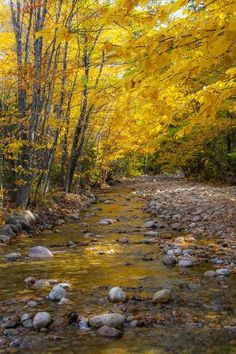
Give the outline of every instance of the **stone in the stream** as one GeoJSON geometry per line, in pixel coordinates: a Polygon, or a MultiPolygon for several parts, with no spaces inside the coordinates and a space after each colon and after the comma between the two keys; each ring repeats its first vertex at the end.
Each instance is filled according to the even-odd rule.
{"type": "Polygon", "coordinates": [[[20,257],[21,259],[21,254],[19,253],[8,253],[10,254],[6,254],[4,257],[6,260],[11,261],[15,261],[19,259],[20,257]]]}
{"type": "Polygon", "coordinates": [[[33,322],[32,317],[31,315],[26,313],[27,314],[23,314],[21,317],[21,322],[23,326],[23,327],[28,328],[32,328],[33,326],[33,322]]]}
{"type": "Polygon", "coordinates": [[[97,333],[99,336],[113,338],[121,338],[123,334],[122,331],[119,330],[115,328],[106,326],[104,326],[100,327],[97,331],[97,333]]]}
{"type": "Polygon", "coordinates": [[[211,271],[206,271],[204,274],[205,277],[215,277],[216,276],[216,272],[212,270],[213,271],[209,270],[211,271]]]}
{"type": "Polygon", "coordinates": [[[34,308],[38,306],[38,302],[36,301],[32,301],[34,300],[30,301],[27,303],[28,308],[29,307],[34,308]]]}
{"type": "Polygon", "coordinates": [[[154,304],[159,303],[164,303],[169,302],[171,298],[171,294],[169,290],[168,289],[165,289],[161,290],[155,293],[152,300],[154,304]]]}
{"type": "Polygon", "coordinates": [[[127,300],[127,296],[125,292],[119,287],[112,287],[114,288],[110,289],[109,293],[109,297],[110,301],[115,302],[125,302],[127,300]]]}
{"type": "Polygon", "coordinates": [[[34,246],[29,250],[29,254],[28,254],[30,258],[41,259],[45,259],[54,257],[53,256],[53,255],[49,249],[43,246],[34,246]]]}
{"type": "Polygon", "coordinates": [[[58,305],[69,305],[73,304],[73,302],[67,298],[65,298],[63,297],[58,303],[58,305]]]}
{"type": "Polygon", "coordinates": [[[99,225],[104,226],[109,225],[114,223],[116,221],[113,219],[103,219],[99,221],[99,225]]]}
{"type": "Polygon", "coordinates": [[[0,233],[1,235],[5,235],[11,237],[13,237],[17,234],[12,230],[11,225],[5,224],[7,225],[2,226],[0,229],[0,233]]]}
{"type": "Polygon", "coordinates": [[[147,237],[158,237],[159,236],[159,232],[157,231],[149,231],[145,233],[144,236],[147,237]]]}
{"type": "Polygon", "coordinates": [[[51,315],[47,312],[38,312],[35,316],[33,320],[33,328],[35,329],[39,329],[44,328],[50,325],[51,321],[51,315]]]}
{"type": "Polygon", "coordinates": [[[195,262],[193,258],[189,257],[182,257],[179,259],[179,263],[178,263],[180,267],[191,267],[195,265],[195,262]]]}
{"type": "Polygon", "coordinates": [[[35,284],[36,280],[34,277],[30,276],[24,279],[24,283],[27,285],[31,285],[35,284]]]}
{"type": "Polygon", "coordinates": [[[21,321],[19,316],[15,315],[8,317],[3,321],[5,322],[3,326],[4,327],[7,329],[16,328],[20,325],[21,321]]]}
{"type": "Polygon", "coordinates": [[[0,235],[0,243],[8,243],[10,240],[11,239],[10,236],[4,235],[0,235]]]}
{"type": "Polygon", "coordinates": [[[89,323],[91,327],[99,328],[103,326],[113,327],[116,328],[120,328],[123,326],[124,322],[124,318],[121,314],[117,313],[108,313],[110,314],[105,314],[93,316],[89,319],[89,323]]]}
{"type": "Polygon", "coordinates": [[[33,288],[38,289],[45,288],[50,286],[50,284],[49,280],[45,279],[42,279],[38,280],[33,284],[33,288]]]}
{"type": "Polygon", "coordinates": [[[229,269],[225,268],[220,268],[222,269],[217,269],[216,271],[216,275],[219,276],[227,276],[231,274],[231,271],[229,269]]]}
{"type": "Polygon", "coordinates": [[[162,263],[165,265],[174,265],[176,264],[178,260],[177,259],[174,255],[167,255],[162,258],[162,263]]]}
{"type": "Polygon", "coordinates": [[[145,229],[146,228],[155,228],[156,226],[156,221],[155,220],[151,220],[147,222],[144,224],[145,229]]]}
{"type": "Polygon", "coordinates": [[[56,285],[56,287],[55,285],[49,294],[49,299],[53,301],[60,301],[61,299],[66,297],[66,291],[62,286],[58,285],[56,285]]]}
{"type": "Polygon", "coordinates": [[[119,243],[124,244],[130,243],[129,242],[129,241],[128,237],[121,237],[123,238],[119,239],[119,243]]]}

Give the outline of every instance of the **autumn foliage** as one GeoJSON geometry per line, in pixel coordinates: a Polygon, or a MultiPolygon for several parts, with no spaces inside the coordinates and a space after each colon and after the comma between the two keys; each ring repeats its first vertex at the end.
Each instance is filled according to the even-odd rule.
{"type": "Polygon", "coordinates": [[[235,180],[236,162],[236,5],[234,1],[224,0],[187,1],[181,0],[167,1],[153,1],[119,0],[114,1],[44,0],[10,0],[0,6],[1,45],[0,64],[0,113],[1,117],[0,134],[1,159],[0,164],[1,189],[5,199],[22,206],[46,193],[50,187],[62,188],[66,191],[76,191],[84,183],[103,183],[111,173],[134,173],[138,170],[182,170],[188,173],[197,172],[209,165],[219,170],[221,177],[231,182],[235,180]]]}

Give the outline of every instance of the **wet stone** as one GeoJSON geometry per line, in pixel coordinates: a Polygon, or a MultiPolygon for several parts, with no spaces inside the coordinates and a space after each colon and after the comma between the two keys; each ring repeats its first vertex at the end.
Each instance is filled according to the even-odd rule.
{"type": "Polygon", "coordinates": [[[100,327],[97,331],[97,333],[99,336],[113,338],[121,338],[123,334],[122,331],[119,330],[115,328],[106,326],[104,326],[100,327]]]}

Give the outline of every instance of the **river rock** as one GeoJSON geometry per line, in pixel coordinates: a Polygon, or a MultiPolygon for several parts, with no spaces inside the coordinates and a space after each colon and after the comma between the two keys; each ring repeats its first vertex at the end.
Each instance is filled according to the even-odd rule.
{"type": "Polygon", "coordinates": [[[51,322],[51,315],[47,312],[40,312],[36,314],[33,320],[33,328],[35,329],[39,329],[47,327],[51,322]]]}
{"type": "Polygon", "coordinates": [[[115,302],[125,302],[127,300],[127,296],[125,292],[119,287],[112,287],[114,288],[110,289],[109,293],[109,297],[110,301],[115,302]]]}
{"type": "Polygon", "coordinates": [[[123,333],[119,330],[115,328],[106,326],[104,326],[100,327],[97,331],[97,333],[99,336],[113,338],[121,338],[123,333]]]}
{"type": "Polygon", "coordinates": [[[13,237],[16,235],[14,231],[12,230],[11,225],[6,224],[5,226],[4,224],[4,226],[0,228],[0,234],[3,235],[13,237]]]}
{"type": "Polygon", "coordinates": [[[24,283],[28,285],[32,285],[35,284],[36,280],[34,277],[30,276],[24,279],[24,283]]]}
{"type": "Polygon", "coordinates": [[[190,267],[194,266],[195,263],[193,258],[189,257],[183,257],[179,259],[179,263],[178,263],[180,267],[190,267]]]}
{"type": "Polygon", "coordinates": [[[15,315],[12,316],[8,317],[7,317],[4,322],[4,327],[8,329],[15,328],[16,328],[20,325],[21,321],[19,316],[15,315]]]}
{"type": "Polygon", "coordinates": [[[103,219],[99,221],[99,225],[104,226],[112,224],[116,221],[112,219],[103,219]]]}
{"type": "Polygon", "coordinates": [[[20,257],[21,259],[21,254],[19,253],[8,253],[10,254],[6,254],[4,257],[6,260],[11,261],[15,261],[19,259],[20,257]]]}
{"type": "Polygon", "coordinates": [[[4,235],[0,235],[0,243],[8,243],[10,240],[11,239],[10,236],[4,235]]]}
{"type": "Polygon", "coordinates": [[[32,247],[29,252],[29,257],[32,258],[39,259],[43,259],[52,258],[53,256],[53,255],[49,249],[43,246],[34,246],[36,247],[32,247]]]}
{"type": "Polygon", "coordinates": [[[216,276],[216,272],[212,270],[208,271],[207,270],[204,274],[204,276],[209,277],[215,277],[216,276]]]}
{"type": "Polygon", "coordinates": [[[73,304],[73,302],[67,298],[64,298],[64,297],[59,301],[58,305],[69,305],[73,304]]]}
{"type": "Polygon", "coordinates": [[[149,237],[158,237],[159,235],[158,231],[149,231],[145,233],[144,236],[149,237]]]}
{"type": "Polygon", "coordinates": [[[154,304],[159,303],[164,303],[169,302],[171,298],[171,294],[169,290],[168,289],[165,289],[161,290],[155,293],[152,300],[154,304]]]}
{"type": "Polygon", "coordinates": [[[178,260],[177,259],[174,255],[167,255],[162,258],[162,263],[165,265],[174,265],[176,264],[178,260]]]}
{"type": "Polygon", "coordinates": [[[151,220],[147,222],[144,224],[145,229],[146,228],[155,228],[156,226],[156,221],[155,220],[151,220]]]}
{"type": "Polygon", "coordinates": [[[129,241],[128,237],[121,237],[123,238],[119,239],[119,243],[124,244],[130,243],[129,242],[129,241]]]}
{"type": "Polygon", "coordinates": [[[23,327],[28,328],[33,328],[33,321],[30,314],[23,314],[21,317],[21,322],[23,326],[23,327]]]}
{"type": "Polygon", "coordinates": [[[124,318],[121,314],[117,313],[108,313],[110,314],[106,314],[98,315],[94,316],[89,319],[89,323],[91,327],[99,328],[103,326],[113,327],[116,328],[120,328],[123,326],[124,322],[124,318]]]}
{"type": "Polygon", "coordinates": [[[61,299],[66,297],[66,290],[62,287],[60,285],[56,285],[56,287],[55,285],[49,294],[49,299],[53,301],[60,301],[61,299]]]}
{"type": "Polygon", "coordinates": [[[34,300],[30,301],[27,303],[28,308],[29,307],[34,308],[38,306],[38,302],[36,301],[32,301],[34,300]]]}
{"type": "Polygon", "coordinates": [[[231,274],[229,273],[231,273],[229,269],[225,268],[220,268],[222,269],[217,269],[216,271],[216,275],[219,276],[227,276],[231,274]]]}
{"type": "Polygon", "coordinates": [[[49,280],[45,279],[42,279],[38,280],[33,284],[33,288],[38,289],[45,288],[50,286],[50,284],[49,280]]]}

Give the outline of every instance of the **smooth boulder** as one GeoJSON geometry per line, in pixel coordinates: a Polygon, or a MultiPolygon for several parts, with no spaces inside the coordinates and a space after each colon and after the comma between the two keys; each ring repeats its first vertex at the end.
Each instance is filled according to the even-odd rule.
{"type": "Polygon", "coordinates": [[[66,298],[66,291],[62,286],[58,285],[56,285],[56,287],[55,285],[49,294],[49,299],[53,301],[59,301],[64,298],[66,298]]]}
{"type": "Polygon", "coordinates": [[[28,254],[30,258],[41,259],[45,259],[54,257],[53,256],[53,255],[49,249],[43,246],[35,246],[30,249],[29,254],[28,254]]]}
{"type": "Polygon", "coordinates": [[[122,327],[124,323],[124,318],[121,314],[117,313],[108,313],[110,314],[105,314],[93,316],[89,319],[89,325],[92,327],[99,328],[103,326],[113,327],[114,328],[118,328],[118,329],[122,327]]]}
{"type": "Polygon", "coordinates": [[[162,258],[162,263],[165,265],[169,265],[167,266],[171,265],[175,265],[177,262],[178,261],[176,257],[172,255],[167,255],[162,258]]]}
{"type": "Polygon", "coordinates": [[[190,267],[194,266],[195,262],[193,261],[195,260],[190,257],[184,257],[186,258],[181,258],[179,259],[179,263],[178,263],[180,267],[190,267]]]}
{"type": "Polygon", "coordinates": [[[168,289],[164,289],[162,290],[161,290],[155,293],[152,300],[154,304],[159,303],[165,303],[170,301],[171,299],[171,293],[168,289]]]}
{"type": "Polygon", "coordinates": [[[52,321],[51,316],[48,312],[40,312],[36,314],[33,320],[33,328],[35,329],[39,329],[44,328],[50,325],[51,321],[52,321]]]}
{"type": "Polygon", "coordinates": [[[97,333],[99,336],[113,338],[121,338],[123,334],[122,331],[118,330],[118,329],[106,326],[104,326],[100,327],[97,331],[97,333]]]}
{"type": "Polygon", "coordinates": [[[225,268],[220,268],[222,269],[217,269],[216,271],[216,275],[219,276],[226,276],[230,275],[231,271],[229,269],[225,268]]]}
{"type": "Polygon", "coordinates": [[[109,293],[109,297],[110,301],[115,302],[125,302],[127,300],[127,296],[125,292],[119,287],[112,287],[114,288],[110,289],[109,293]]]}

